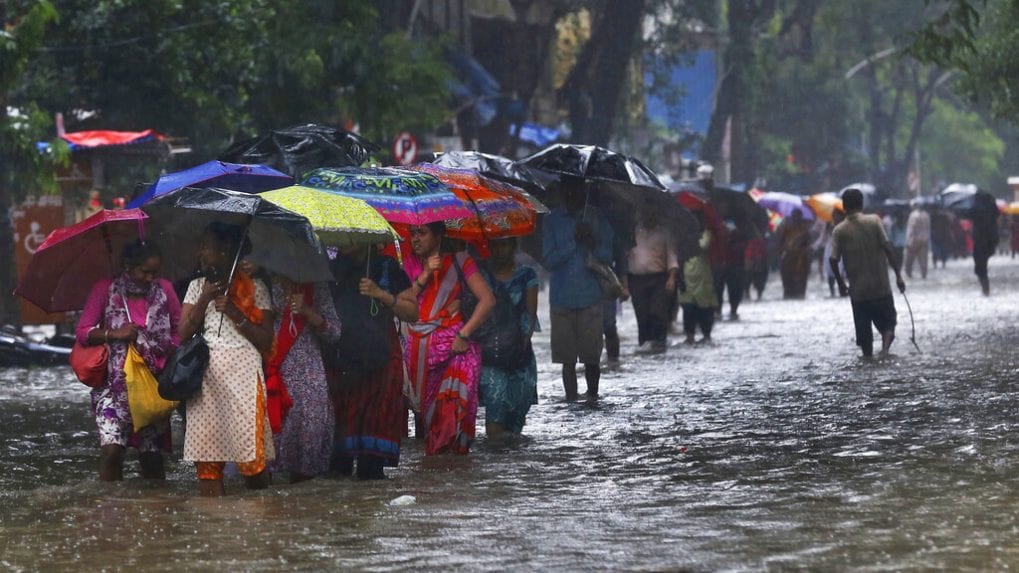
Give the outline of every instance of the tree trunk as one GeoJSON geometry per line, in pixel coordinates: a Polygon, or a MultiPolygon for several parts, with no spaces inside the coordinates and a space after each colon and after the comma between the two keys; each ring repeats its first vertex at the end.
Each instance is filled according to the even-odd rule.
{"type": "Polygon", "coordinates": [[[20,326],[20,307],[16,298],[12,291],[16,285],[16,272],[14,260],[15,249],[13,233],[13,223],[10,217],[10,213],[14,198],[8,190],[0,189],[0,261],[4,261],[0,266],[0,325],[9,324],[20,326]]]}
{"type": "Polygon", "coordinates": [[[567,98],[574,142],[606,146],[612,138],[616,117],[619,113],[623,92],[627,85],[629,65],[639,45],[640,26],[644,18],[647,0],[608,0],[593,26],[592,36],[584,47],[560,94],[567,98]]]}
{"type": "Polygon", "coordinates": [[[752,162],[747,155],[748,143],[748,122],[752,122],[746,102],[749,95],[747,77],[754,63],[753,34],[754,25],[763,12],[753,0],[730,0],[728,4],[728,15],[729,43],[724,52],[722,64],[722,77],[701,155],[707,160],[717,165],[723,158],[722,147],[727,125],[731,117],[730,157],[731,165],[731,180],[736,181],[746,181],[754,177],[752,162]]]}

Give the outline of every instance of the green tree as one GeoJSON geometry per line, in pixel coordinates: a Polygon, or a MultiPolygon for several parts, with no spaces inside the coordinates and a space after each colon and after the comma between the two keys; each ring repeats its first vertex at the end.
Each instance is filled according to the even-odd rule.
{"type": "Polygon", "coordinates": [[[989,110],[996,117],[1019,123],[1019,29],[1014,25],[1019,17],[1019,0],[949,0],[936,3],[928,1],[930,14],[928,19],[912,38],[911,53],[922,60],[954,70],[959,75],[953,88],[974,103],[989,110]]]}
{"type": "Polygon", "coordinates": [[[50,146],[50,153],[40,153],[35,143],[46,139],[51,127],[49,116],[32,103],[19,97],[20,80],[26,66],[45,37],[48,27],[57,20],[57,12],[51,4],[44,0],[28,2],[16,2],[0,7],[0,23],[4,27],[0,32],[0,163],[3,167],[0,171],[0,260],[7,261],[0,266],[0,324],[20,324],[18,305],[11,292],[15,284],[13,229],[9,214],[10,208],[27,194],[51,191],[56,189],[55,166],[64,156],[64,148],[57,144],[50,146]]]}

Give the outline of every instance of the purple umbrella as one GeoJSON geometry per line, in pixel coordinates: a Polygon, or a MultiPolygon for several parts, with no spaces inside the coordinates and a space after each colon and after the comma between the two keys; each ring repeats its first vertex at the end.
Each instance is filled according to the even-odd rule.
{"type": "Polygon", "coordinates": [[[790,217],[794,211],[800,210],[805,220],[813,220],[817,217],[814,212],[808,205],[804,203],[803,197],[783,192],[764,192],[757,199],[759,205],[782,216],[783,218],[790,217]]]}
{"type": "Polygon", "coordinates": [[[130,202],[127,207],[132,208],[139,207],[155,198],[185,187],[204,188],[214,187],[249,193],[259,193],[292,185],[294,181],[290,176],[264,165],[254,165],[229,163],[220,161],[210,161],[203,164],[181,171],[164,175],[143,194],[130,202]]]}

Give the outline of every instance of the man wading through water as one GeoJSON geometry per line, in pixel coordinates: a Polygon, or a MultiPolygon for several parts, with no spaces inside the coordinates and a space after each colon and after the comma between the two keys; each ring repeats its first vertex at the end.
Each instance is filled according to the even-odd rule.
{"type": "Polygon", "coordinates": [[[882,337],[882,355],[887,354],[893,340],[897,318],[886,266],[891,266],[895,273],[898,289],[904,293],[905,284],[901,275],[899,262],[886,235],[879,216],[862,214],[863,194],[857,189],[848,189],[842,196],[846,219],[833,230],[831,255],[829,261],[832,272],[838,283],[841,296],[850,295],[856,332],[856,341],[866,358],[873,355],[873,335],[871,323],[877,328],[882,337]],[[839,268],[839,258],[842,258],[849,283],[848,289],[839,268]]]}

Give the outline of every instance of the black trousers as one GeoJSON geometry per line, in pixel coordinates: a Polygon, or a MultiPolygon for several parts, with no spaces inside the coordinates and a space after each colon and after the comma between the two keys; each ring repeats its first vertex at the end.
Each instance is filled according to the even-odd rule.
{"type": "Polygon", "coordinates": [[[897,324],[897,315],[892,294],[888,296],[876,299],[863,301],[851,301],[856,333],[856,341],[867,356],[872,350],[874,337],[871,324],[882,334],[894,329],[897,324]]]}
{"type": "MultiPolygon", "coordinates": [[[[719,303],[721,309],[725,292],[728,288],[730,311],[736,313],[741,302],[746,288],[746,271],[742,262],[738,264],[731,264],[723,266],[716,274],[715,279],[715,288],[719,303]]],[[[759,290],[764,290],[762,286],[759,290]]]]}
{"type": "Polygon", "coordinates": [[[710,307],[700,307],[691,303],[682,303],[684,332],[690,336],[694,335],[698,326],[701,328],[703,336],[710,337],[711,332],[715,318],[714,308],[710,307]]]}
{"type": "Polygon", "coordinates": [[[671,316],[671,306],[676,293],[666,290],[666,284],[669,278],[667,272],[642,275],[628,274],[628,283],[632,302],[638,326],[638,336],[639,344],[649,341],[663,341],[667,339],[668,327],[671,316]]]}

